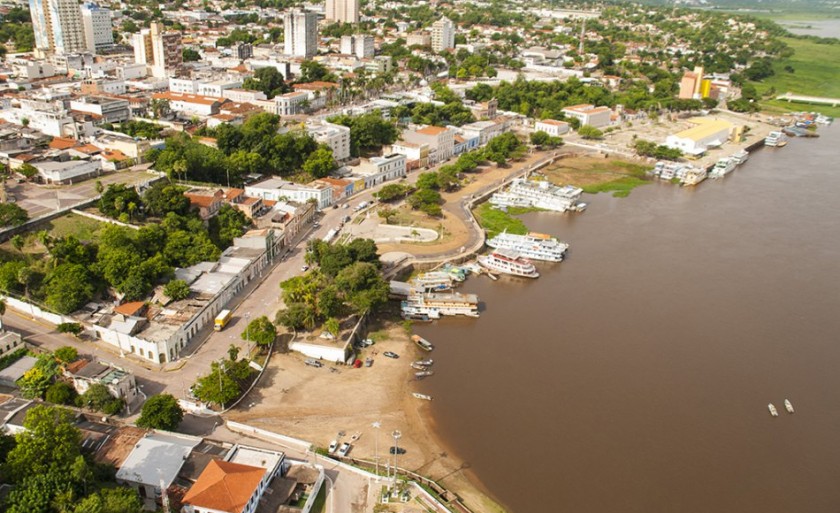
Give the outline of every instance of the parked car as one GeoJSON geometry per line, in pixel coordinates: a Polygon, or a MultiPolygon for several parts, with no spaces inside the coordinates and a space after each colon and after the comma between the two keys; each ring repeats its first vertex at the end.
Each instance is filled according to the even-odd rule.
{"type": "Polygon", "coordinates": [[[338,450],[337,455],[341,457],[346,457],[350,450],[351,450],[351,446],[350,444],[346,442],[342,444],[338,450]]]}
{"type": "Polygon", "coordinates": [[[301,267],[301,271],[304,272],[308,271],[309,270],[309,266],[308,265],[304,265],[301,267]]]}
{"type": "Polygon", "coordinates": [[[306,359],[304,363],[309,366],[312,366],[318,368],[322,367],[323,365],[320,361],[313,359],[309,358],[311,359],[306,359]]]}
{"type": "Polygon", "coordinates": [[[383,352],[384,356],[394,359],[398,359],[399,357],[399,355],[395,353],[390,351],[383,352]]]}
{"type": "Polygon", "coordinates": [[[328,453],[333,455],[336,451],[338,447],[338,441],[336,440],[332,440],[334,441],[331,441],[328,449],[328,453]]]}
{"type": "Polygon", "coordinates": [[[392,446],[389,450],[390,454],[397,454],[401,455],[406,453],[406,449],[405,449],[401,447],[392,446]]]}

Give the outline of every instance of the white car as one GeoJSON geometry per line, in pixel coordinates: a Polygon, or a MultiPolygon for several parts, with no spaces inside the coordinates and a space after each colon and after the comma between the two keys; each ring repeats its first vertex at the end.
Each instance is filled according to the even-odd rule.
{"type": "Polygon", "coordinates": [[[301,267],[301,271],[304,272],[308,271],[309,267],[308,265],[304,265],[301,267]]]}
{"type": "Polygon", "coordinates": [[[344,442],[340,447],[337,452],[337,455],[341,457],[346,457],[349,452],[351,448],[351,444],[344,442]]]}
{"type": "Polygon", "coordinates": [[[338,442],[337,440],[333,440],[332,442],[331,440],[328,450],[329,454],[334,454],[336,451],[338,447],[338,442]]]}

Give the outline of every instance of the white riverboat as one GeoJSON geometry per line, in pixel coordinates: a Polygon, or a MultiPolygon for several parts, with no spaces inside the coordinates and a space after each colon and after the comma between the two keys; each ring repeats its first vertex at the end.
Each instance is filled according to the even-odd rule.
{"type": "Polygon", "coordinates": [[[441,271],[430,271],[432,272],[421,273],[410,281],[416,287],[425,291],[440,291],[452,289],[453,284],[453,278],[449,273],[441,271]]]}
{"type": "Polygon", "coordinates": [[[401,316],[405,319],[419,321],[428,321],[440,319],[441,315],[440,311],[438,309],[412,303],[409,300],[401,301],[401,316]]]}
{"type": "Polygon", "coordinates": [[[741,165],[745,163],[749,158],[749,152],[743,149],[733,154],[730,158],[735,161],[736,165],[741,165]]]}
{"type": "Polygon", "coordinates": [[[785,399],[784,402],[785,407],[788,413],[792,414],[794,413],[794,409],[791,402],[787,399],[785,399]]]}
{"type": "Polygon", "coordinates": [[[538,278],[539,274],[532,262],[515,251],[499,249],[492,252],[488,255],[478,257],[478,263],[490,271],[530,278],[538,278]]]}
{"type": "Polygon", "coordinates": [[[511,234],[506,232],[502,232],[491,239],[488,239],[486,243],[491,248],[517,251],[524,257],[536,260],[554,262],[558,262],[562,261],[569,245],[548,235],[536,233],[530,233],[526,235],[511,234]]]}
{"type": "Polygon", "coordinates": [[[771,403],[769,404],[768,405],[768,409],[772,417],[778,417],[778,412],[775,406],[771,403]]]}
{"type": "Polygon", "coordinates": [[[779,131],[771,131],[765,139],[765,145],[771,147],[784,147],[787,143],[787,136],[783,132],[779,131]]]}
{"type": "Polygon", "coordinates": [[[709,174],[710,177],[715,178],[719,178],[723,177],[731,172],[735,169],[736,165],[736,161],[731,158],[720,158],[717,162],[712,170],[709,174]]]}
{"type": "Polygon", "coordinates": [[[432,312],[439,317],[446,315],[452,316],[461,315],[472,317],[479,317],[478,298],[475,294],[447,293],[417,293],[411,295],[403,302],[401,306],[404,316],[406,312],[424,313],[431,314],[432,312]]]}
{"type": "Polygon", "coordinates": [[[693,186],[698,184],[704,180],[708,177],[708,173],[705,168],[689,166],[687,167],[683,176],[682,183],[685,186],[693,186]]]}
{"type": "Polygon", "coordinates": [[[531,200],[509,192],[497,192],[490,197],[488,202],[496,207],[514,207],[527,208],[532,206],[531,200]]]}
{"type": "Polygon", "coordinates": [[[582,193],[582,189],[570,186],[556,186],[547,181],[534,181],[523,178],[517,178],[512,181],[507,191],[494,193],[490,199],[490,203],[497,206],[516,207],[534,207],[547,210],[562,212],[575,209],[577,203],[582,193]]]}

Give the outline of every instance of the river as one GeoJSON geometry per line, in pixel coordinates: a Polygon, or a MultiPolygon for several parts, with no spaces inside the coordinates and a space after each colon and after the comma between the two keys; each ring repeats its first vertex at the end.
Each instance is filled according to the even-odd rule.
{"type": "Polygon", "coordinates": [[[840,502],[840,371],[840,201],[840,176],[836,164],[840,126],[821,130],[821,139],[795,139],[785,148],[760,150],[724,180],[706,182],[694,190],[658,182],[635,189],[629,197],[589,196],[589,209],[581,215],[531,214],[523,217],[531,230],[554,234],[572,245],[565,263],[539,265],[542,276],[536,280],[471,278],[460,291],[477,293],[485,308],[479,320],[445,320],[416,329],[435,344],[435,376],[421,383],[420,390],[436,397],[431,406],[439,436],[466,463],[465,470],[511,512],[665,512],[835,512],[840,502]],[[794,416],[784,412],[785,397],[797,408],[794,416]],[[781,415],[772,419],[766,406],[772,401],[781,415]]]}
{"type": "Polygon", "coordinates": [[[824,20],[802,21],[790,21],[786,20],[777,22],[790,32],[795,34],[804,35],[810,35],[820,37],[840,38],[840,19],[822,19],[824,20]]]}

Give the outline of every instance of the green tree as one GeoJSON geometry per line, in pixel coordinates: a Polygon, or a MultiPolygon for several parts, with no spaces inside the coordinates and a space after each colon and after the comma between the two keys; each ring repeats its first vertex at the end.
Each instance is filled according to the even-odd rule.
{"type": "Polygon", "coordinates": [[[582,125],[578,130],[578,134],[585,139],[601,139],[603,136],[603,132],[600,130],[590,125],[582,125]]]}
{"type": "Polygon", "coordinates": [[[52,383],[59,372],[58,365],[52,355],[46,354],[38,355],[37,363],[23,375],[17,382],[23,396],[27,398],[41,398],[52,383]]]}
{"type": "Polygon", "coordinates": [[[30,164],[26,163],[19,167],[16,171],[27,179],[31,179],[38,174],[37,168],[30,164]]]}
{"type": "Polygon", "coordinates": [[[314,178],[322,178],[328,176],[338,168],[334,158],[332,149],[325,145],[319,145],[318,149],[311,153],[303,165],[303,170],[314,178]]]}
{"type": "Polygon", "coordinates": [[[327,67],[317,61],[311,60],[306,60],[300,65],[301,74],[299,82],[304,83],[318,81],[326,81],[333,82],[337,81],[337,77],[329,71],[327,67]]]}
{"type": "Polygon", "coordinates": [[[198,379],[193,389],[194,395],[200,400],[209,403],[221,405],[223,407],[238,397],[241,392],[239,385],[232,377],[227,374],[226,362],[212,362],[210,373],[198,379]]]}
{"type": "Polygon", "coordinates": [[[71,513],[142,513],[143,509],[143,504],[134,489],[127,487],[118,487],[116,488],[105,488],[94,494],[88,496],[79,501],[71,513]]]}
{"type": "Polygon", "coordinates": [[[57,313],[68,314],[78,309],[93,298],[95,290],[92,277],[84,266],[77,264],[61,264],[47,274],[45,281],[45,304],[57,313]]]}
{"type": "Polygon", "coordinates": [[[275,319],[277,323],[291,330],[299,330],[304,328],[308,325],[314,326],[314,319],[310,325],[310,321],[314,316],[314,308],[306,304],[300,302],[288,304],[286,309],[278,311],[275,319]]]}
{"type": "Polygon", "coordinates": [[[114,397],[105,385],[94,383],[79,398],[79,404],[104,413],[111,415],[119,413],[123,408],[124,404],[122,400],[114,397]]]}
{"type": "Polygon", "coordinates": [[[63,346],[54,351],[54,356],[60,363],[65,364],[71,363],[78,359],[78,350],[73,347],[69,346],[63,346]]]}
{"type": "Polygon", "coordinates": [[[396,209],[388,207],[383,207],[378,210],[378,214],[385,222],[385,224],[391,224],[392,219],[399,213],[396,209]]]}
{"type": "Polygon", "coordinates": [[[110,184],[102,194],[99,204],[100,211],[107,216],[114,218],[118,218],[121,213],[128,213],[128,205],[131,203],[138,205],[142,204],[141,198],[135,189],[124,184],[110,184]]]}
{"type": "Polygon", "coordinates": [[[143,196],[143,201],[147,215],[162,217],[171,212],[180,215],[186,215],[189,211],[190,207],[190,203],[188,198],[183,195],[184,188],[165,181],[159,181],[146,190],[143,196]]]}
{"type": "Polygon", "coordinates": [[[10,240],[12,244],[12,245],[17,251],[21,251],[25,244],[26,239],[21,235],[19,234],[15,234],[10,240]]]}
{"type": "Polygon", "coordinates": [[[71,411],[58,407],[43,405],[37,405],[27,411],[24,423],[26,430],[16,435],[16,446],[9,454],[6,461],[10,476],[20,482],[32,476],[45,475],[52,470],[68,471],[80,453],[81,432],[74,426],[74,418],[71,411]]]}
{"type": "Polygon", "coordinates": [[[160,394],[150,397],[143,405],[141,415],[136,423],[138,427],[174,431],[182,421],[184,412],[180,405],[175,397],[169,394],[160,394]]]}
{"type": "Polygon", "coordinates": [[[164,294],[175,301],[186,299],[190,293],[190,289],[188,284],[183,280],[177,279],[169,281],[164,287],[164,294]]]}
{"type": "Polygon", "coordinates": [[[272,323],[266,316],[262,316],[255,319],[249,323],[246,329],[241,336],[243,340],[248,340],[254,342],[259,346],[265,348],[272,344],[276,338],[277,334],[275,326],[272,323]]]}
{"type": "Polygon", "coordinates": [[[330,318],[325,321],[324,326],[325,330],[334,336],[337,337],[340,331],[340,325],[338,320],[334,318],[330,318]]]}
{"type": "Polygon", "coordinates": [[[183,48],[182,52],[183,62],[195,62],[201,60],[201,56],[199,52],[191,48],[183,48]]]}
{"type": "Polygon", "coordinates": [[[245,80],[243,84],[244,89],[261,91],[270,99],[277,95],[286,93],[290,91],[290,87],[287,85],[283,76],[275,67],[264,67],[256,70],[253,77],[245,80]]]}
{"type": "Polygon", "coordinates": [[[349,302],[357,312],[364,312],[386,302],[388,298],[389,287],[380,274],[376,266],[366,262],[357,262],[343,269],[335,278],[336,287],[345,293],[349,302]]]}
{"type": "Polygon", "coordinates": [[[19,226],[26,222],[29,218],[27,211],[14,203],[0,203],[0,226],[4,227],[15,226],[19,226]]]}
{"type": "Polygon", "coordinates": [[[242,236],[251,222],[243,212],[227,204],[222,206],[218,214],[210,220],[208,229],[211,241],[220,249],[224,249],[232,245],[234,238],[242,236]]]}
{"type": "Polygon", "coordinates": [[[74,388],[65,382],[59,381],[54,383],[46,390],[45,397],[45,401],[58,405],[68,405],[73,403],[76,396],[76,392],[74,388]]]}
{"type": "Polygon", "coordinates": [[[405,198],[413,189],[410,185],[404,184],[395,183],[391,184],[388,184],[382,187],[375,195],[380,201],[387,202],[405,198]]]}

